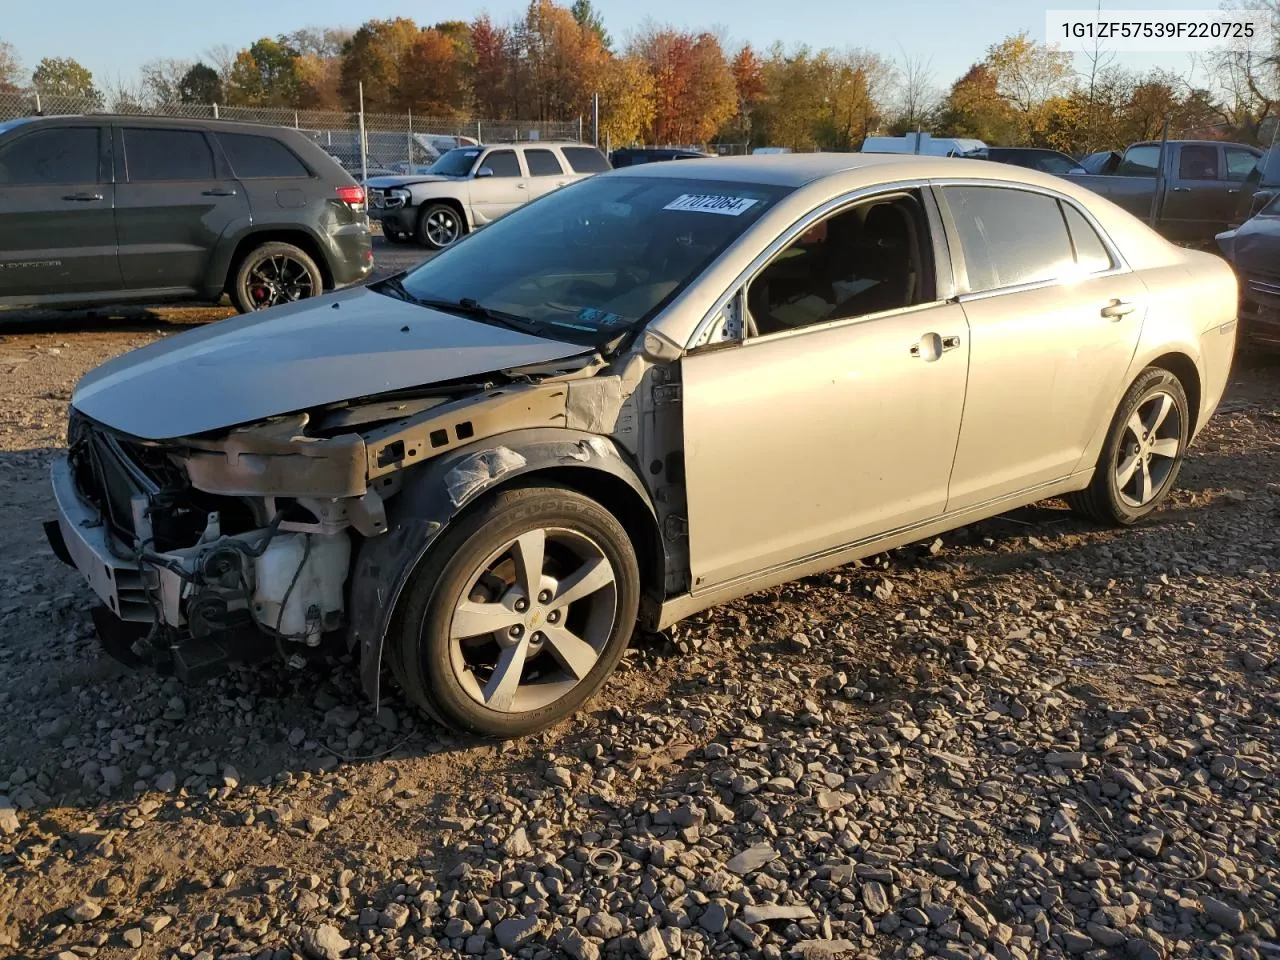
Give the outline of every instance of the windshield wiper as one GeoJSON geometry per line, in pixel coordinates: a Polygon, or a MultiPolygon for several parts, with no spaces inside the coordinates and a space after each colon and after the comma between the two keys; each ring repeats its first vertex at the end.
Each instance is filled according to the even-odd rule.
{"type": "Polygon", "coordinates": [[[455,301],[442,299],[423,298],[414,296],[405,291],[414,304],[439,310],[487,320],[523,333],[528,333],[537,326],[537,322],[525,316],[496,310],[484,306],[473,298],[461,298],[455,301]]]}

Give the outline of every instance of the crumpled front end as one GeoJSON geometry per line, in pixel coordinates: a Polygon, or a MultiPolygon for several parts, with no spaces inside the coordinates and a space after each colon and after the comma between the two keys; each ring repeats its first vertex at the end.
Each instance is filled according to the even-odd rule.
{"type": "MultiPolygon", "coordinates": [[[[253,474],[281,492],[211,493],[192,484],[192,467],[205,470],[214,454],[177,443],[149,443],[122,436],[73,410],[69,426],[69,453],[52,464],[52,483],[59,516],[50,534],[56,552],[74,565],[124,629],[134,628],[128,652],[134,659],[156,662],[177,658],[176,669],[227,652],[228,639],[251,637],[265,651],[319,646],[322,636],[345,625],[345,584],[351,560],[353,512],[362,526],[370,519],[362,507],[351,508],[340,498],[316,499],[279,483],[280,472],[234,450],[225,456],[240,462],[247,478],[253,474]]],[[[332,481],[332,468],[315,470],[321,482],[332,481]]]]}

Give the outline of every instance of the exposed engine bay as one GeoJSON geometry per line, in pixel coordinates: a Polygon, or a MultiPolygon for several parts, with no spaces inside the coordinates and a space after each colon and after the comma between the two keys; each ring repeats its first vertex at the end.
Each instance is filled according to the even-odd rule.
{"type": "MultiPolygon", "coordinates": [[[[342,403],[197,437],[155,441],[124,436],[72,408],[68,428],[69,450],[61,483],[55,467],[54,488],[60,500],[63,546],[117,619],[132,627],[127,657],[183,671],[184,650],[236,634],[255,636],[257,645],[300,667],[307,651],[346,628],[348,647],[375,634],[374,653],[385,629],[388,604],[375,602],[395,586],[387,564],[356,565],[360,545],[396,527],[390,508],[411,468],[474,447],[439,479],[433,494],[448,512],[454,511],[510,472],[530,466],[518,451],[482,441],[515,432],[569,427],[593,435],[559,449],[556,460],[582,465],[641,453],[641,436],[666,436],[667,453],[677,449],[678,435],[640,415],[636,388],[648,371],[662,380],[668,371],[633,355],[620,373],[593,354],[539,369],[521,369],[476,382],[448,383],[342,403]],[[352,628],[353,581],[362,577],[361,593],[376,598],[362,636],[352,628]]],[[[682,511],[682,498],[669,492],[659,495],[666,515],[682,511]]],[[[395,565],[409,564],[413,554],[405,551],[395,565]]]]}

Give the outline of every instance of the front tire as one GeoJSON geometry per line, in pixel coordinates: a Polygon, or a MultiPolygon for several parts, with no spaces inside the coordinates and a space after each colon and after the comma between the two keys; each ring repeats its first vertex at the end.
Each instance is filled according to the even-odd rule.
{"type": "Polygon", "coordinates": [[[291,244],[280,242],[267,242],[253,249],[242,260],[236,272],[231,291],[232,302],[240,313],[248,313],[321,295],[324,291],[322,274],[315,262],[306,252],[291,244]]]}
{"type": "Polygon", "coordinates": [[[1089,487],[1066,496],[1068,503],[1076,512],[1101,523],[1120,526],[1136,523],[1156,509],[1172,490],[1184,459],[1190,428],[1189,404],[1183,386],[1174,374],[1162,368],[1151,367],[1140,375],[1123,398],[1112,421],[1089,487]]]}
{"type": "Polygon", "coordinates": [[[413,238],[411,234],[397,230],[384,227],[383,234],[384,238],[390,243],[397,245],[403,245],[409,243],[413,238]]]}
{"type": "Polygon", "coordinates": [[[398,683],[414,704],[451,729],[492,739],[528,736],[574,713],[602,686],[627,648],[636,620],[640,592],[638,563],[633,545],[617,519],[595,501],[561,486],[527,486],[502,489],[445,531],[408,583],[388,641],[388,662],[398,683]]]}
{"type": "Polygon", "coordinates": [[[418,239],[421,244],[433,250],[442,250],[455,244],[466,232],[466,222],[457,209],[446,203],[425,204],[419,215],[418,222],[418,239]]]}

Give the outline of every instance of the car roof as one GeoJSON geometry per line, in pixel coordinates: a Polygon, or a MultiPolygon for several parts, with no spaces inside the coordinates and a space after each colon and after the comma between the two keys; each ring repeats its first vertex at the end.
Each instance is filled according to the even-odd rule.
{"type": "Polygon", "coordinates": [[[1024,168],[1000,166],[977,160],[908,154],[817,153],[800,155],[792,153],[705,158],[702,163],[695,165],[667,164],[649,164],[623,168],[617,172],[618,176],[675,178],[764,184],[797,188],[828,178],[855,178],[868,184],[902,178],[937,178],[968,177],[1019,181],[1035,186],[1046,186],[1058,183],[1061,179],[1024,168]]]}
{"type": "Polygon", "coordinates": [[[292,134],[301,132],[283,125],[228,118],[202,118],[169,116],[146,114],[124,114],[95,113],[91,114],[66,114],[35,116],[28,118],[32,123],[40,124],[70,121],[100,123],[124,123],[151,126],[173,126],[177,127],[204,126],[232,130],[238,128],[257,132],[270,131],[287,131],[292,134]]]}

